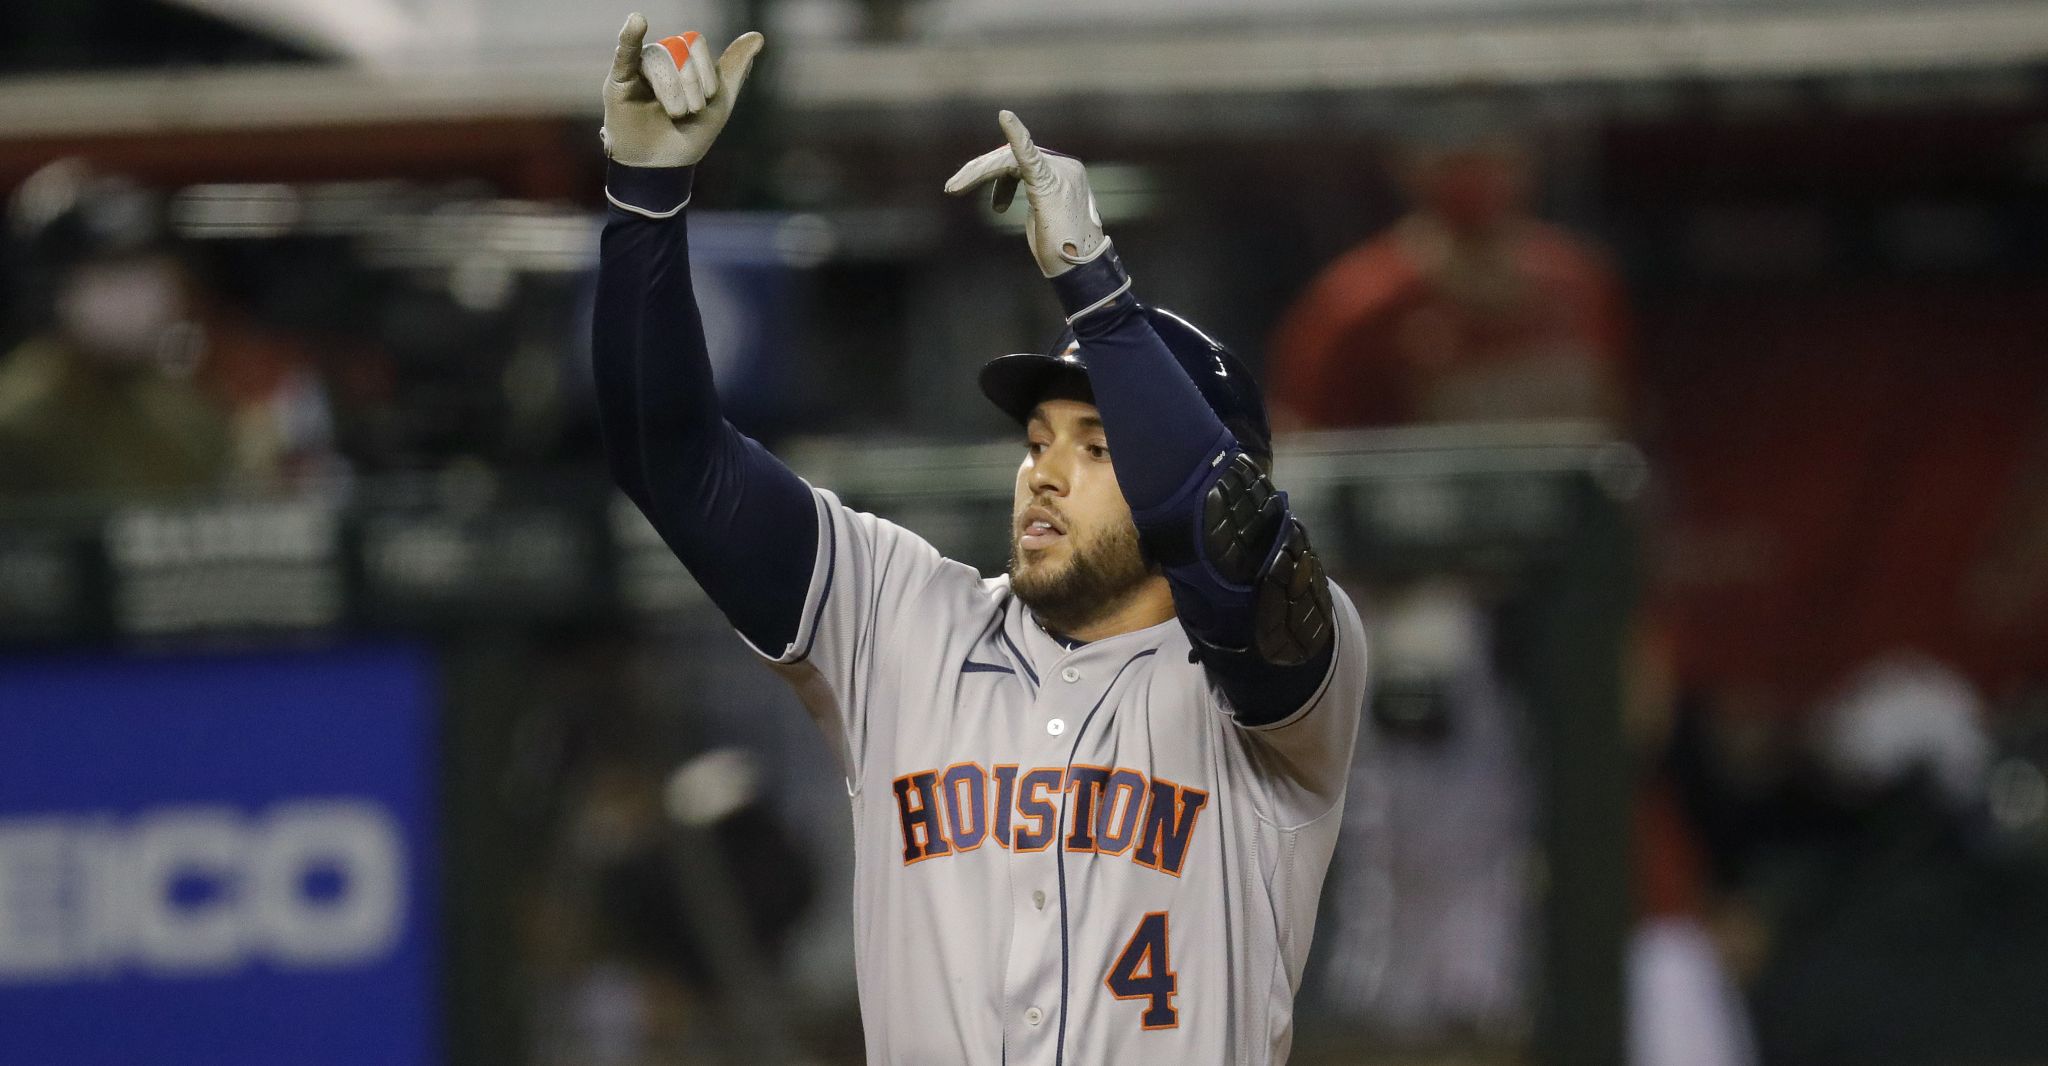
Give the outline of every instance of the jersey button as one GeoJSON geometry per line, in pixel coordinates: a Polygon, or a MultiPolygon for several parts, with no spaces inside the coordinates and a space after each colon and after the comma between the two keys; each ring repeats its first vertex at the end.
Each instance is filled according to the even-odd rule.
{"type": "Polygon", "coordinates": [[[1037,1006],[1033,1006],[1026,1009],[1024,1013],[1024,1017],[1028,1024],[1035,1026],[1039,1025],[1043,1019],[1043,1013],[1037,1006]]]}
{"type": "Polygon", "coordinates": [[[1065,731],[1065,724],[1063,719],[1057,718],[1053,718],[1047,724],[1047,732],[1052,736],[1059,736],[1065,731]]]}
{"type": "Polygon", "coordinates": [[[1081,672],[1075,667],[1070,666],[1063,669],[1061,673],[1062,680],[1066,682],[1071,683],[1078,681],[1081,676],[1081,672]]]}
{"type": "Polygon", "coordinates": [[[1031,898],[1033,904],[1036,909],[1043,910],[1046,902],[1046,893],[1042,890],[1035,890],[1032,894],[1031,898]]]}

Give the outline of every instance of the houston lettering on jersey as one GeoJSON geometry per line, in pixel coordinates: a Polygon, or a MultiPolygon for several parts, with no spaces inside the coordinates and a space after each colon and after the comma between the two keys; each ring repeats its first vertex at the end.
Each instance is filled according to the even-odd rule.
{"type": "Polygon", "coordinates": [[[917,771],[894,778],[892,785],[899,812],[905,865],[974,850],[986,842],[1020,852],[1045,850],[1058,838],[1064,851],[1129,856],[1133,863],[1179,877],[1197,819],[1208,800],[1208,793],[1131,769],[1082,765],[1021,769],[1018,765],[963,762],[938,770],[917,771]],[[1060,825],[1061,794],[1069,792],[1064,826],[1060,825]]]}

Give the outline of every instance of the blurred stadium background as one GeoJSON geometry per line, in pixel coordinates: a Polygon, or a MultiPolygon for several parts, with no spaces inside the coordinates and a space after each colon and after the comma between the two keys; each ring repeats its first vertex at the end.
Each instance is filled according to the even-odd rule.
{"type": "MultiPolygon", "coordinates": [[[[1378,642],[1375,693],[1298,1016],[1297,1063],[1786,1066],[2048,1063],[2048,266],[2048,2],[2006,0],[647,0],[656,32],[766,30],[765,65],[698,183],[693,264],[734,419],[813,477],[983,566],[1000,566],[1011,442],[970,382],[984,357],[1045,345],[1059,322],[1007,219],[938,195],[943,177],[994,141],[993,109],[1016,108],[1045,142],[1090,161],[1106,221],[1150,299],[1192,314],[1262,370],[1285,426],[1278,471],[1364,605],[1378,642]]],[[[587,321],[601,194],[597,88],[625,10],[531,0],[17,0],[0,11],[0,189],[8,193],[0,320],[0,1063],[781,1064],[858,1062],[844,798],[823,744],[603,477],[589,400],[587,321]]]]}

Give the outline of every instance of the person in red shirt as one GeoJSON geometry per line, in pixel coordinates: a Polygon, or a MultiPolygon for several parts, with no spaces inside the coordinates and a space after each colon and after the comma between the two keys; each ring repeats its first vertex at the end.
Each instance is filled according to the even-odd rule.
{"type": "Polygon", "coordinates": [[[1602,254],[1577,237],[1531,217],[1529,167],[1524,151],[1507,139],[1482,137],[1443,143],[1413,152],[1405,176],[1416,206],[1390,229],[1338,258],[1317,277],[1284,316],[1268,344],[1267,363],[1275,412],[1293,426],[1319,428],[1423,422],[1582,418],[1627,424],[1629,321],[1618,281],[1602,254]]]}

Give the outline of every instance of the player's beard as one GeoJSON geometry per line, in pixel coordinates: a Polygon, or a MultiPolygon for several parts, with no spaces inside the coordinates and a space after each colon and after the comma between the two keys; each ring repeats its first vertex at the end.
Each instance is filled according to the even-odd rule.
{"type": "Polygon", "coordinates": [[[1033,613],[1042,626],[1065,635],[1088,628],[1090,624],[1114,613],[1135,596],[1154,571],[1142,555],[1135,526],[1126,521],[1097,536],[1081,540],[1069,529],[1070,554],[1063,563],[1036,562],[1027,567],[1020,564],[1022,550],[1014,533],[1009,570],[1012,591],[1033,613]]]}

